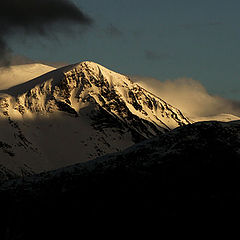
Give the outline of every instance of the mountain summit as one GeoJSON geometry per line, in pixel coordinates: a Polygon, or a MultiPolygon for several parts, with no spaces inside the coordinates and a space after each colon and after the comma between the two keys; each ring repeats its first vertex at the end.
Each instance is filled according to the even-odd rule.
{"type": "Polygon", "coordinates": [[[135,143],[191,122],[179,110],[168,104],[163,100],[134,83],[127,77],[107,69],[99,64],[87,61],[55,70],[29,81],[0,92],[0,163],[3,177],[11,174],[24,175],[62,167],[76,163],[90,160],[96,157],[108,153],[120,151],[135,143]]]}

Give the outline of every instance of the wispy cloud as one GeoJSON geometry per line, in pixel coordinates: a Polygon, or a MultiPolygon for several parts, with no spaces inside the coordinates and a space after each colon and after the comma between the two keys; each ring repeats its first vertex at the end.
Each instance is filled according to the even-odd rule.
{"type": "Polygon", "coordinates": [[[187,78],[181,78],[174,80],[169,80],[162,82],[154,78],[140,77],[135,76],[131,78],[140,85],[155,94],[169,103],[174,106],[180,109],[190,117],[196,118],[197,117],[204,117],[218,115],[223,113],[227,113],[235,115],[240,117],[240,102],[230,100],[216,95],[212,95],[208,93],[204,86],[199,82],[195,80],[187,78]]]}
{"type": "Polygon", "coordinates": [[[169,54],[165,53],[160,53],[150,50],[145,50],[144,53],[145,58],[148,60],[153,61],[157,61],[161,60],[172,57],[169,54]]]}

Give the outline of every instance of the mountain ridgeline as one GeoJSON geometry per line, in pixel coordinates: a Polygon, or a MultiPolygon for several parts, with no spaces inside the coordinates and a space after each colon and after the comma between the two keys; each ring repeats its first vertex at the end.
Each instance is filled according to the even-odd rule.
{"type": "Polygon", "coordinates": [[[203,222],[209,219],[219,219],[223,221],[237,218],[240,213],[240,193],[239,189],[240,179],[240,121],[224,123],[216,122],[202,122],[186,125],[144,141],[133,146],[120,153],[111,154],[83,163],[78,164],[53,171],[7,182],[0,189],[0,203],[2,219],[9,219],[2,224],[3,233],[9,233],[9,239],[38,239],[57,239],[64,235],[69,239],[74,239],[85,231],[89,234],[99,227],[104,229],[104,235],[108,226],[121,224],[121,230],[125,230],[123,226],[128,222],[131,227],[135,224],[146,227],[147,223],[156,224],[165,222],[168,216],[172,220],[178,218],[177,224],[186,226],[186,220],[195,223],[199,220],[203,222]]]}
{"type": "Polygon", "coordinates": [[[2,180],[14,176],[23,176],[50,170],[93,159],[108,153],[120,151],[138,142],[163,133],[171,129],[191,123],[179,110],[168,104],[163,100],[134,83],[127,77],[109,70],[93,62],[84,62],[55,70],[29,81],[0,92],[0,171],[2,180]]]}

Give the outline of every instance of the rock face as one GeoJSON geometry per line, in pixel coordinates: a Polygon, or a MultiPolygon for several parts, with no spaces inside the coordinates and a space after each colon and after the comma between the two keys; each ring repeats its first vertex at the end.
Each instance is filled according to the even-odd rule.
{"type": "Polygon", "coordinates": [[[180,111],[136,84],[127,77],[109,70],[95,63],[89,62],[84,62],[79,64],[71,65],[48,73],[35,79],[0,92],[0,165],[6,170],[19,175],[25,175],[58,168],[76,163],[90,160],[108,153],[120,151],[138,142],[163,133],[176,127],[191,123],[180,111]]]}
{"type": "Polygon", "coordinates": [[[212,218],[223,219],[235,219],[240,213],[240,192],[239,188],[240,180],[240,121],[226,123],[214,122],[196,123],[178,128],[135,145],[120,153],[110,154],[88,162],[78,164],[65,168],[9,182],[0,190],[1,212],[2,219],[9,219],[3,228],[14,239],[32,239],[41,225],[41,230],[37,236],[41,239],[51,234],[60,236],[65,233],[69,237],[78,234],[88,227],[92,229],[102,224],[106,227],[111,221],[113,224],[130,222],[130,227],[135,222],[144,225],[150,221],[166,221],[166,216],[183,220],[197,221],[212,218]]]}

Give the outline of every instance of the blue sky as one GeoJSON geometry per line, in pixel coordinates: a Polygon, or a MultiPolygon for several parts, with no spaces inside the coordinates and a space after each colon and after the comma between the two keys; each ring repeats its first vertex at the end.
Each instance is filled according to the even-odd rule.
{"type": "Polygon", "coordinates": [[[95,21],[93,26],[83,31],[75,28],[74,34],[60,33],[49,38],[29,38],[25,36],[20,36],[16,39],[11,39],[10,45],[15,54],[22,55],[37,60],[74,63],[86,60],[91,60],[119,72],[126,74],[153,77],[163,81],[183,77],[192,78],[202,83],[210,93],[217,94],[231,99],[240,100],[240,50],[239,46],[240,40],[240,13],[240,1],[234,0],[197,0],[121,0],[71,0],[95,21]]]}

